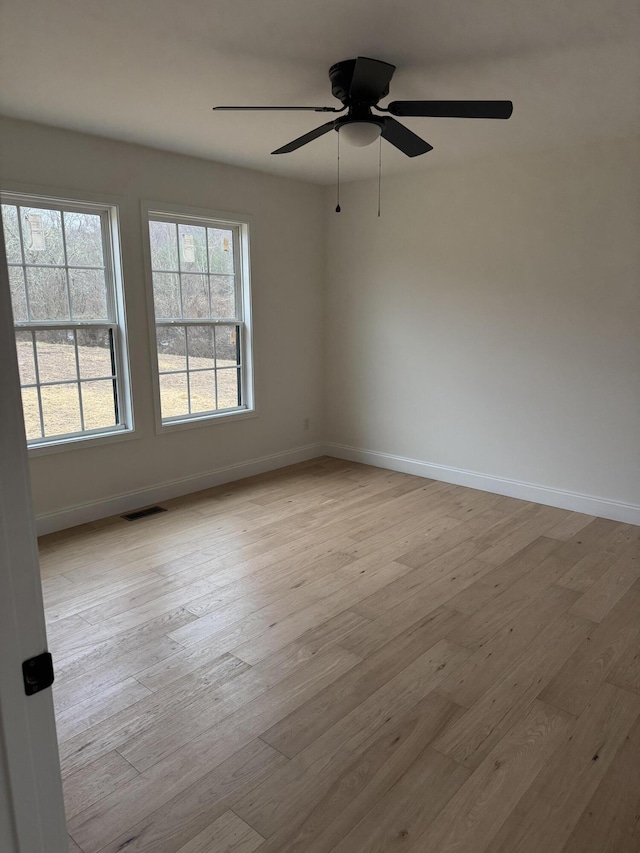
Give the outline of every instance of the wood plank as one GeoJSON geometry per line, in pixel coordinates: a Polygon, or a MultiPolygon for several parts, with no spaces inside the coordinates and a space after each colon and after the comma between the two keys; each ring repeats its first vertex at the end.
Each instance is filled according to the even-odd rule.
{"type": "Polygon", "coordinates": [[[154,720],[159,716],[173,712],[178,713],[181,707],[208,690],[214,691],[218,686],[229,683],[236,677],[249,670],[248,666],[232,656],[224,656],[211,661],[201,663],[200,667],[179,681],[169,683],[164,689],[156,691],[147,701],[138,703],[114,714],[106,720],[83,731],[65,741],[60,741],[60,753],[63,775],[75,770],[105,753],[117,748],[128,739],[154,725],[154,720]]]}
{"type": "Polygon", "coordinates": [[[464,524],[459,525],[415,548],[397,557],[397,561],[402,563],[412,568],[419,568],[468,539],[473,538],[478,551],[516,527],[521,523],[525,523],[522,519],[528,519],[536,512],[534,504],[524,504],[505,517],[503,513],[497,513],[493,510],[487,510],[464,524]]]}
{"type": "Polygon", "coordinates": [[[282,648],[289,643],[299,638],[308,631],[319,628],[322,624],[347,609],[351,609],[359,600],[373,589],[379,588],[405,571],[404,567],[392,563],[368,570],[362,569],[357,579],[343,584],[348,578],[340,577],[338,591],[323,598],[313,604],[287,616],[280,621],[271,622],[253,637],[232,647],[231,652],[243,660],[253,665],[282,648]]]}
{"type": "MultiPolygon", "coordinates": [[[[301,660],[305,666],[311,655],[307,656],[303,648],[301,656],[295,648],[285,650],[274,667],[271,660],[264,668],[254,667],[226,684],[221,685],[212,697],[208,691],[187,704],[183,703],[177,712],[165,713],[150,726],[118,747],[120,753],[134,766],[141,771],[148,769],[201,734],[208,731],[219,722],[258,698],[284,678],[287,668],[280,665],[280,658],[284,657],[296,663],[301,660]]],[[[326,666],[341,674],[347,672],[359,663],[359,658],[338,647],[327,651],[318,657],[324,659],[326,666]]]]}
{"type": "Polygon", "coordinates": [[[573,512],[562,519],[554,526],[549,529],[545,532],[545,537],[566,541],[570,539],[585,528],[589,524],[594,521],[594,516],[573,512]]]}
{"type": "Polygon", "coordinates": [[[194,646],[187,650],[182,648],[175,654],[141,670],[136,673],[135,679],[154,692],[167,688],[173,683],[199,670],[208,663],[212,665],[214,661],[224,661],[230,668],[230,672],[240,667],[243,672],[249,665],[229,653],[218,654],[217,649],[210,650],[205,642],[204,644],[194,646]]]}
{"type": "Polygon", "coordinates": [[[640,537],[640,528],[633,525],[618,523],[603,519],[595,519],[592,523],[566,543],[558,552],[563,556],[570,555],[573,563],[572,568],[557,583],[585,593],[633,543],[637,543],[640,537]]]}
{"type": "Polygon", "coordinates": [[[65,810],[68,821],[105,795],[115,790],[122,784],[138,776],[138,772],[120,755],[116,751],[112,751],[93,762],[77,772],[66,777],[63,783],[65,810]]]}
{"type": "Polygon", "coordinates": [[[56,714],[56,728],[59,742],[63,742],[97,724],[101,723],[119,712],[135,704],[144,698],[151,695],[151,691],[133,678],[128,678],[123,681],[90,695],[84,700],[56,714]]]}
{"type": "Polygon", "coordinates": [[[442,664],[449,661],[449,666],[455,667],[457,652],[451,647],[441,644],[439,658],[434,658],[432,650],[428,651],[336,723],[264,783],[256,788],[233,807],[235,811],[262,834],[268,837],[279,831],[292,831],[310,810],[358,756],[380,737],[388,727],[392,728],[414,708],[419,708],[419,715],[439,720],[433,738],[460,713],[459,707],[432,692],[438,686],[442,664]]]}
{"type": "Polygon", "coordinates": [[[337,773],[325,774],[324,778],[316,780],[319,785],[311,801],[298,800],[298,809],[294,818],[261,833],[270,836],[261,848],[261,853],[328,853],[378,802],[407,771],[417,757],[460,711],[455,705],[428,697],[392,726],[389,722],[337,773]]]}
{"type": "Polygon", "coordinates": [[[490,853],[560,853],[581,815],[612,763],[621,745],[640,714],[640,697],[628,693],[612,685],[603,684],[590,704],[587,713],[582,714],[562,746],[540,772],[485,850],[490,853]]]}
{"type": "Polygon", "coordinates": [[[636,637],[617,658],[615,663],[606,675],[606,680],[623,688],[633,692],[640,693],[640,637],[636,637]]]}
{"type": "MultiPolygon", "coordinates": [[[[475,613],[460,626],[451,638],[458,642],[471,648],[480,649],[484,643],[507,623],[526,611],[529,605],[545,592],[564,571],[567,564],[553,553],[540,561],[536,566],[525,573],[520,579],[503,590],[501,594],[475,613]]],[[[564,599],[569,601],[568,608],[578,599],[579,595],[573,591],[564,589],[564,593],[570,593],[564,599]],[[573,601],[568,597],[573,595],[573,601]]]]}
{"type": "MultiPolygon", "coordinates": [[[[65,677],[68,681],[71,677],[84,676],[88,673],[98,671],[102,674],[115,663],[118,668],[123,668],[127,656],[138,657],[140,651],[148,647],[157,648],[162,644],[168,647],[175,647],[175,643],[167,634],[193,621],[195,617],[183,608],[179,607],[126,631],[102,635],[99,628],[93,628],[95,637],[93,642],[63,657],[58,661],[57,672],[60,677],[65,677]]],[[[153,657],[152,652],[147,657],[153,657]]]]}
{"type": "Polygon", "coordinates": [[[130,853],[173,853],[209,826],[214,821],[232,807],[240,797],[287,761],[282,755],[257,738],[172,799],[118,836],[102,849],[100,853],[122,853],[123,849],[130,853]]]}
{"type": "Polygon", "coordinates": [[[353,564],[355,574],[345,571],[339,575],[333,574],[330,581],[324,580],[319,589],[315,590],[312,600],[303,588],[288,596],[243,618],[234,613],[229,620],[215,612],[208,614],[188,625],[171,633],[172,639],[188,647],[206,639],[215,643],[220,652],[230,651],[270,630],[290,616],[303,626],[300,633],[347,609],[352,609],[353,604],[406,571],[405,567],[393,563],[376,565],[374,561],[369,561],[368,565],[353,564]],[[305,616],[301,617],[304,608],[307,612],[305,616]]]}
{"type": "MultiPolygon", "coordinates": [[[[477,550],[472,540],[467,540],[454,547],[434,560],[415,570],[404,572],[398,579],[354,605],[353,610],[371,620],[378,618],[439,581],[457,578],[456,569],[469,562],[477,550]]],[[[489,571],[489,567],[476,561],[475,565],[485,567],[485,571],[489,571]]]]}
{"type": "MultiPolygon", "coordinates": [[[[148,755],[151,762],[159,758],[150,745],[156,740],[169,749],[172,743],[187,741],[195,736],[194,730],[185,725],[187,719],[196,719],[198,727],[209,727],[227,713],[231,713],[306,667],[313,658],[313,653],[303,647],[293,645],[260,666],[252,668],[229,655],[220,658],[156,692],[152,699],[113,717],[108,723],[89,730],[61,745],[62,766],[65,773],[110,750],[116,748],[132,760],[148,755]]],[[[339,651],[333,654],[332,661],[347,661],[347,653],[339,651]]]]}
{"type": "Polygon", "coordinates": [[[346,663],[345,658],[338,658],[330,652],[312,659],[306,666],[247,704],[217,725],[212,727],[132,780],[84,811],[69,823],[70,832],[86,853],[95,853],[122,833],[123,829],[137,823],[150,813],[158,809],[257,737],[263,731],[327,686],[344,672],[346,663]]]}
{"type": "Polygon", "coordinates": [[[179,849],[178,853],[209,853],[213,850],[217,853],[253,853],[264,839],[231,811],[227,811],[197,836],[179,849]]]}
{"type": "Polygon", "coordinates": [[[488,570],[488,566],[476,560],[470,560],[452,571],[448,575],[432,584],[427,584],[409,599],[401,602],[370,623],[355,631],[341,644],[361,657],[366,657],[427,615],[436,611],[441,607],[459,590],[470,584],[488,570]]]}
{"type": "Polygon", "coordinates": [[[278,723],[275,727],[262,734],[262,738],[288,757],[294,756],[403,669],[431,648],[434,660],[441,666],[440,674],[443,679],[449,670],[448,659],[441,661],[442,649],[455,652],[454,660],[458,665],[470,652],[462,647],[440,642],[456,615],[445,613],[440,620],[427,619],[407,631],[375,653],[358,664],[327,689],[278,723]]]}
{"type": "Polygon", "coordinates": [[[562,708],[575,715],[579,715],[583,712],[610,672],[617,664],[628,647],[640,638],[640,583],[637,582],[601,623],[597,625],[540,694],[541,699],[562,708]]]}
{"type": "Polygon", "coordinates": [[[560,745],[570,726],[570,715],[536,700],[524,718],[516,723],[503,739],[490,753],[477,770],[452,798],[436,818],[418,838],[406,845],[406,850],[424,853],[481,853],[504,822],[534,779],[560,745]]]}
{"type": "Polygon", "coordinates": [[[314,653],[318,653],[341,643],[354,631],[368,624],[368,620],[349,610],[345,610],[315,627],[308,630],[297,638],[296,642],[314,653]]]}
{"type": "Polygon", "coordinates": [[[510,587],[520,581],[531,571],[536,568],[558,547],[557,543],[546,537],[540,537],[525,547],[505,561],[487,572],[478,580],[448,601],[448,607],[472,615],[482,608],[487,606],[510,587]]]}
{"type": "Polygon", "coordinates": [[[331,853],[366,853],[394,853],[405,850],[408,844],[428,827],[446,804],[466,781],[470,771],[428,746],[410,766],[407,771],[342,840],[331,853]]]}
{"type": "Polygon", "coordinates": [[[50,620],[45,607],[45,616],[47,620],[47,639],[50,650],[55,650],[56,654],[61,654],[65,641],[73,640],[76,636],[78,632],[89,629],[88,623],[78,614],[59,620],[50,620]]]}
{"type": "Polygon", "coordinates": [[[638,819],[640,812],[640,721],[636,721],[629,735],[622,743],[610,766],[585,809],[563,848],[561,853],[636,853],[640,848],[640,823],[638,819]]]}
{"type": "Polygon", "coordinates": [[[484,561],[492,564],[499,565],[545,533],[548,529],[553,528],[559,521],[567,519],[569,512],[551,507],[537,507],[532,514],[532,518],[524,524],[498,541],[492,544],[485,550],[479,552],[477,556],[484,561]]]}
{"type": "Polygon", "coordinates": [[[94,690],[103,690],[135,675],[137,671],[166,659],[180,650],[180,644],[166,636],[162,632],[162,624],[180,624],[186,620],[184,610],[163,617],[155,630],[141,633],[135,637],[127,635],[118,638],[112,642],[106,641],[78,658],[64,660],[60,663],[54,688],[54,698],[56,709],[62,711],[85,700],[89,677],[94,690]]]}
{"type": "Polygon", "coordinates": [[[624,552],[572,607],[572,613],[597,622],[602,621],[614,606],[640,577],[640,548],[635,543],[624,552]]]}
{"type": "MultiPolygon", "coordinates": [[[[595,579],[600,576],[597,572],[598,562],[607,554],[617,556],[633,542],[637,540],[640,533],[640,528],[633,525],[620,523],[606,519],[597,518],[568,540],[560,545],[556,553],[560,558],[568,560],[570,565],[574,566],[587,557],[584,567],[585,576],[584,580],[588,582],[589,567],[596,571],[595,579]],[[595,566],[591,564],[590,556],[595,557],[595,566]]],[[[585,591],[585,587],[578,588],[578,591],[585,591]]]]}
{"type": "MultiPolygon", "coordinates": [[[[485,642],[454,672],[450,674],[439,690],[458,704],[469,708],[504,675],[506,669],[518,663],[522,656],[530,655],[532,642],[539,641],[545,630],[564,614],[575,600],[575,593],[569,590],[553,587],[546,590],[532,602],[524,613],[519,612],[498,631],[485,642]]],[[[455,628],[446,636],[450,639],[460,633],[460,628],[455,628]]]]}
{"type": "Polygon", "coordinates": [[[465,714],[435,743],[435,747],[470,769],[477,768],[508,730],[528,709],[544,687],[593,628],[593,623],[566,613],[541,632],[538,643],[530,643],[526,653],[515,661],[492,686],[487,688],[465,714]]]}

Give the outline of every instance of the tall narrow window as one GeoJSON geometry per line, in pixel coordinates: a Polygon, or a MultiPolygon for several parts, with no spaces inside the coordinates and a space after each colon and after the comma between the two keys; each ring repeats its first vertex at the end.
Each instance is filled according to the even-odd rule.
{"type": "Polygon", "coordinates": [[[2,213],[27,440],[30,446],[55,444],[123,431],[131,428],[130,408],[127,383],[123,300],[116,248],[116,209],[110,206],[2,193],[2,213]]]}
{"type": "Polygon", "coordinates": [[[166,425],[240,413],[252,409],[250,358],[247,224],[183,215],[166,211],[150,210],[148,219],[150,258],[155,324],[159,394],[162,424],[166,425]]]}

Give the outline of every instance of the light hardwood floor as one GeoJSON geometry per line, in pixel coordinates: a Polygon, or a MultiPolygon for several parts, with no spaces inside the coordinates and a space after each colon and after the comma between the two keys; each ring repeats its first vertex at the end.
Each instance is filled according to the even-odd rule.
{"type": "Polygon", "coordinates": [[[116,518],[42,538],[41,561],[51,651],[56,664],[55,700],[71,850],[86,853],[388,853],[638,853],[640,843],[640,528],[329,458],[325,458],[166,503],[170,511],[132,524],[116,518]]]}

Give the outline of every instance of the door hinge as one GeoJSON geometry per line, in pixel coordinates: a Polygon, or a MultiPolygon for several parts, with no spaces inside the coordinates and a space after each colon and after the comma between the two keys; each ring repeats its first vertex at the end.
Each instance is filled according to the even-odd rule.
{"type": "Polygon", "coordinates": [[[32,695],[51,686],[54,681],[54,676],[52,656],[48,651],[23,662],[22,666],[24,686],[26,695],[32,695]]]}

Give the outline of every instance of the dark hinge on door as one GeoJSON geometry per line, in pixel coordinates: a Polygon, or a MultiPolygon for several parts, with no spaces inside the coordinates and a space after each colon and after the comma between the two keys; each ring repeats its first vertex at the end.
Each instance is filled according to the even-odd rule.
{"type": "Polygon", "coordinates": [[[23,662],[22,666],[24,686],[26,695],[32,695],[51,686],[54,681],[54,675],[52,657],[51,653],[45,652],[35,657],[23,662]]]}

